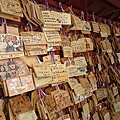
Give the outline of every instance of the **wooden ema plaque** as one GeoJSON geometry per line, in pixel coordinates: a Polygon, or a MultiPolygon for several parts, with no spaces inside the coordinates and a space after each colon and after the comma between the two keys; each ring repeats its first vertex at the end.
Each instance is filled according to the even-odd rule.
{"type": "Polygon", "coordinates": [[[15,78],[7,80],[6,81],[8,90],[9,96],[13,96],[24,93],[30,91],[34,90],[35,89],[33,81],[32,75],[26,75],[28,76],[18,77],[20,78],[15,78]]]}
{"type": "Polygon", "coordinates": [[[18,0],[5,0],[7,1],[1,0],[0,4],[1,12],[6,14],[15,15],[13,16],[23,17],[23,15],[20,3],[18,0]]]}
{"type": "Polygon", "coordinates": [[[14,59],[13,61],[9,61],[7,60],[1,61],[0,66],[0,80],[5,80],[15,78],[26,75],[30,74],[29,73],[29,71],[27,65],[20,59],[14,59]]]}
{"type": "Polygon", "coordinates": [[[9,34],[1,34],[0,37],[0,49],[1,47],[0,52],[0,59],[13,58],[24,56],[23,47],[22,37],[20,36],[9,34]]]}
{"type": "Polygon", "coordinates": [[[67,13],[63,13],[52,11],[51,11],[45,10],[47,11],[42,11],[42,15],[44,22],[43,20],[43,24],[47,24],[45,25],[49,24],[51,25],[54,24],[67,25],[71,25],[71,15],[67,13]]]}
{"type": "Polygon", "coordinates": [[[21,33],[23,40],[24,44],[27,45],[35,45],[42,44],[46,44],[46,40],[44,34],[41,32],[23,32],[21,33]]]}
{"type": "Polygon", "coordinates": [[[45,77],[52,76],[52,73],[49,66],[45,64],[36,64],[32,66],[34,67],[33,68],[37,77],[45,77]]]}
{"type": "Polygon", "coordinates": [[[58,32],[56,31],[49,32],[51,31],[47,32],[44,32],[44,34],[46,38],[47,42],[61,42],[62,41],[60,36],[58,32]]]}
{"type": "Polygon", "coordinates": [[[33,108],[31,104],[30,99],[28,96],[15,96],[17,97],[10,98],[9,101],[11,107],[14,115],[19,115],[19,114],[27,112],[33,110],[33,108]]]}

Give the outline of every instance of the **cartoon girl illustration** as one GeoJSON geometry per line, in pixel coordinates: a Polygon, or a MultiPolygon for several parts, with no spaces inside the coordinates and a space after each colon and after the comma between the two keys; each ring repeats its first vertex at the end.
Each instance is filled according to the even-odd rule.
{"type": "Polygon", "coordinates": [[[5,80],[10,78],[10,74],[9,73],[8,74],[4,65],[0,65],[0,80],[5,80]]]}
{"type": "Polygon", "coordinates": [[[17,45],[18,45],[19,42],[18,41],[16,36],[12,36],[12,35],[6,35],[3,41],[3,42],[6,42],[7,44],[6,48],[5,48],[6,52],[20,51],[19,47],[17,45]],[[17,46],[17,47],[16,46],[17,46]]]}
{"type": "Polygon", "coordinates": [[[6,35],[4,40],[2,41],[4,42],[8,43],[7,44],[6,48],[5,48],[7,52],[10,52],[15,51],[14,45],[18,43],[13,40],[13,36],[11,35],[6,35]]]}
{"type": "Polygon", "coordinates": [[[6,64],[8,64],[8,69],[10,73],[11,78],[14,78],[19,76],[18,71],[19,67],[15,64],[17,63],[13,61],[12,62],[10,61],[6,64]]]}

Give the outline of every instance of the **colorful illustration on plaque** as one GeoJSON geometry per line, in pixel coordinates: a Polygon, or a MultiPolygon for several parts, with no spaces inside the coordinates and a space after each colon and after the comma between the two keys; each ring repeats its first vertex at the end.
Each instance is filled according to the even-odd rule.
{"type": "Polygon", "coordinates": [[[10,79],[10,75],[11,74],[7,73],[7,71],[4,65],[0,65],[0,80],[3,80],[10,79]]]}
{"type": "Polygon", "coordinates": [[[8,64],[8,71],[10,71],[10,74],[11,78],[14,78],[19,76],[18,70],[19,68],[17,65],[17,63],[13,61],[12,62],[10,61],[6,64],[8,64]]]}
{"type": "Polygon", "coordinates": [[[23,45],[22,40],[20,36],[12,35],[11,35],[4,34],[0,35],[0,49],[1,47],[0,51],[3,52],[19,52],[23,51],[23,45]]]}
{"type": "Polygon", "coordinates": [[[30,75],[26,76],[21,77],[8,80],[6,80],[6,81],[8,88],[9,96],[12,96],[24,93],[24,92],[28,92],[29,91],[34,90],[34,86],[32,76],[30,75]]]}
{"type": "Polygon", "coordinates": [[[0,80],[6,80],[14,78],[17,78],[21,76],[28,75],[29,74],[29,70],[27,66],[24,62],[19,60],[14,60],[16,61],[12,60],[14,61],[1,61],[0,66],[0,80]]]}
{"type": "Polygon", "coordinates": [[[90,25],[89,23],[85,21],[84,23],[83,30],[91,31],[89,30],[91,30],[90,25]]]}

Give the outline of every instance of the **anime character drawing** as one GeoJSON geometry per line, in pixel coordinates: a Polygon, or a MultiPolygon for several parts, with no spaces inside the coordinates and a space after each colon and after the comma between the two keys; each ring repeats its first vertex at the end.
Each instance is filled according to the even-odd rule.
{"type": "Polygon", "coordinates": [[[11,62],[10,60],[7,64],[8,66],[8,70],[12,79],[13,78],[20,76],[19,75],[18,71],[19,67],[17,65],[17,63],[13,61],[11,62]]]}
{"type": "Polygon", "coordinates": [[[9,73],[8,74],[4,65],[0,65],[0,80],[5,80],[10,78],[10,74],[9,73]]]}
{"type": "Polygon", "coordinates": [[[22,44],[18,42],[20,42],[21,41],[17,40],[17,37],[12,35],[6,35],[2,37],[4,38],[3,41],[4,42],[6,42],[7,46],[6,44],[5,51],[8,52],[21,51],[22,51],[21,47],[22,49],[22,44]],[[20,45],[19,46],[19,44],[20,44],[20,45]]]}

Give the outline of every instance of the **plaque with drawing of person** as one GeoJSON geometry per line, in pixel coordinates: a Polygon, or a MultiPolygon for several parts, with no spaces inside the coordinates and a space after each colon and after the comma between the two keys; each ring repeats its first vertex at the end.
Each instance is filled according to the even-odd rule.
{"type": "Polygon", "coordinates": [[[10,78],[10,75],[7,71],[6,67],[3,65],[5,64],[1,65],[0,66],[0,80],[5,80],[10,78]]]}
{"type": "Polygon", "coordinates": [[[8,71],[10,75],[11,78],[14,78],[22,76],[27,75],[29,74],[29,70],[27,66],[24,62],[25,61],[23,61],[20,59],[15,59],[12,61],[8,61],[7,63],[8,67],[8,71]]]}
{"type": "Polygon", "coordinates": [[[30,74],[29,73],[29,71],[28,66],[24,63],[25,62],[20,59],[14,59],[11,61],[8,60],[0,61],[0,80],[6,80],[14,78],[16,78],[30,74]]]}
{"type": "Polygon", "coordinates": [[[11,78],[19,77],[19,72],[18,74],[19,65],[18,67],[15,61],[9,61],[7,62],[8,68],[8,70],[11,78]]]}
{"type": "Polygon", "coordinates": [[[21,36],[18,36],[10,34],[1,34],[0,37],[0,49],[1,47],[0,52],[23,52],[23,44],[21,36]]]}

